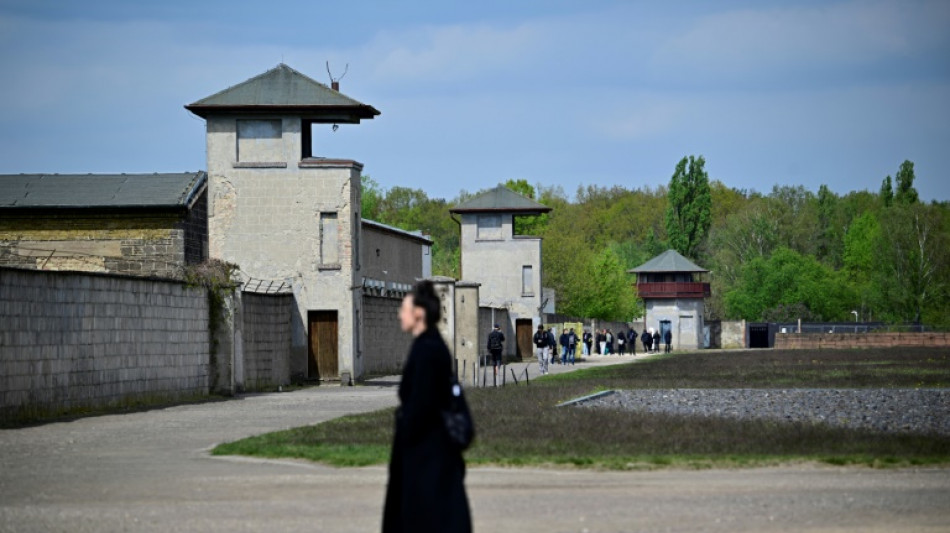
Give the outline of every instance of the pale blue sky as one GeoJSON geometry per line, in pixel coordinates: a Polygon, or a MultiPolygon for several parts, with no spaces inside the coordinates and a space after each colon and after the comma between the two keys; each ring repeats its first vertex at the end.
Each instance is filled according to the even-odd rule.
{"type": "Polygon", "coordinates": [[[190,1],[166,0],[161,2],[0,0],[0,172],[129,172],[180,171],[206,168],[202,120],[189,114],[182,106],[283,63],[326,83],[325,60],[337,71],[350,64],[341,91],[383,111],[379,118],[318,138],[317,154],[358,159],[380,184],[420,187],[433,196],[454,197],[460,189],[476,190],[513,177],[562,187],[571,195],[579,184],[640,186],[667,183],[677,160],[687,154],[704,154],[710,176],[734,187],[767,191],[775,184],[829,185],[835,190],[876,189],[906,158],[916,162],[919,192],[926,199],[950,200],[950,178],[943,160],[950,151],[950,2],[909,0],[842,2],[534,0],[459,2],[190,1]]]}

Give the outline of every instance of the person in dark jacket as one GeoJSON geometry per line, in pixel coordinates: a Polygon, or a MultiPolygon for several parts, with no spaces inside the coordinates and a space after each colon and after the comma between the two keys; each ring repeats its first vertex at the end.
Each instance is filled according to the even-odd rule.
{"type": "Polygon", "coordinates": [[[627,337],[625,332],[622,329],[617,335],[618,355],[622,356],[626,354],[626,349],[627,337]]]}
{"type": "Polygon", "coordinates": [[[667,330],[664,335],[665,349],[666,354],[671,352],[671,348],[672,336],[671,330],[667,330]]]}
{"type": "Polygon", "coordinates": [[[502,332],[499,324],[495,324],[493,330],[489,333],[487,341],[487,347],[491,356],[493,366],[495,375],[497,375],[499,366],[502,366],[502,355],[505,338],[504,334],[502,332]]]}
{"type": "Polygon", "coordinates": [[[569,349],[570,339],[568,332],[565,329],[561,334],[559,338],[559,343],[561,350],[560,365],[565,365],[569,349]]]}
{"type": "Polygon", "coordinates": [[[453,383],[451,355],[437,328],[441,313],[441,304],[431,281],[422,281],[403,301],[399,314],[402,330],[412,334],[414,338],[404,369],[398,392],[400,405],[396,412],[396,426],[389,467],[389,476],[383,516],[382,533],[417,532],[471,532],[471,520],[469,506],[464,486],[465,466],[460,449],[451,443],[441,413],[450,406],[453,383]]]}
{"type": "Polygon", "coordinates": [[[592,355],[593,336],[588,330],[584,330],[582,341],[584,346],[583,355],[587,356],[592,355]]]}
{"type": "Polygon", "coordinates": [[[652,337],[646,329],[645,329],[641,336],[641,340],[646,353],[650,353],[651,351],[652,337]]]}
{"type": "Polygon", "coordinates": [[[628,333],[628,345],[631,355],[636,355],[636,344],[638,337],[637,333],[635,329],[631,328],[628,333]]]}
{"type": "Polygon", "coordinates": [[[661,337],[661,336],[658,330],[653,332],[652,344],[654,351],[658,353],[660,349],[661,337]]]}

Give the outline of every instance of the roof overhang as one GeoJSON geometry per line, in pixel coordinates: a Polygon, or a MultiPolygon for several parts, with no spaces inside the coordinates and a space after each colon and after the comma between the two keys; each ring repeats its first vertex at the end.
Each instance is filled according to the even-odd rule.
{"type": "Polygon", "coordinates": [[[454,208],[450,209],[450,213],[466,214],[489,213],[510,213],[516,215],[538,215],[550,212],[554,209],[548,207],[542,208],[523,209],[511,208],[454,208]]]}
{"type": "Polygon", "coordinates": [[[350,106],[337,106],[333,105],[323,106],[315,105],[297,106],[275,105],[238,105],[234,106],[190,104],[183,107],[194,114],[206,119],[210,116],[221,115],[263,116],[290,115],[300,116],[302,119],[328,123],[345,123],[358,124],[363,119],[372,119],[381,113],[373,107],[368,105],[350,106]]]}

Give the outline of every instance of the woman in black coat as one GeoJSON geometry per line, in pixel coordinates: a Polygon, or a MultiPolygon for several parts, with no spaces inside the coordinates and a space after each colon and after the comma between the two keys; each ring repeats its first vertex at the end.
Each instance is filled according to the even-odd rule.
{"type": "Polygon", "coordinates": [[[450,442],[441,413],[449,407],[452,391],[452,357],[436,326],[441,316],[441,304],[431,282],[423,281],[403,301],[399,314],[402,329],[415,337],[404,368],[399,390],[400,406],[396,413],[396,427],[389,468],[389,476],[382,527],[384,533],[409,532],[471,532],[471,523],[469,508],[464,486],[465,464],[460,450],[450,442]]]}

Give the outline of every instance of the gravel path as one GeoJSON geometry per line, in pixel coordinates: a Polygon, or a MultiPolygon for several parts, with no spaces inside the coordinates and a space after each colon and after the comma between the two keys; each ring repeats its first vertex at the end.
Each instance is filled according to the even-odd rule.
{"type": "Polygon", "coordinates": [[[677,389],[673,390],[624,390],[584,403],[584,407],[592,408],[605,407],[683,415],[691,415],[745,419],[754,418],[766,418],[799,422],[822,422],[837,426],[892,432],[933,433],[950,436],[950,390],[938,389],[843,389],[677,389]]]}

